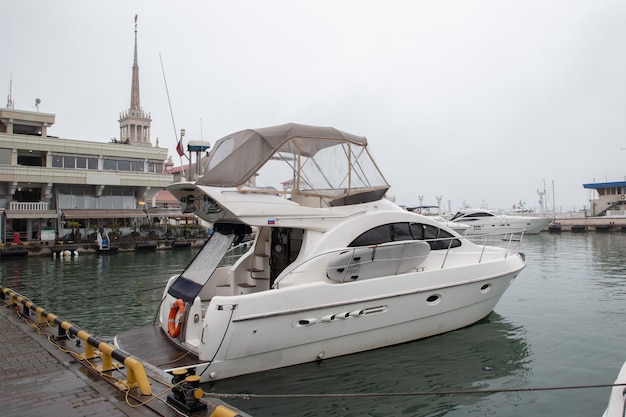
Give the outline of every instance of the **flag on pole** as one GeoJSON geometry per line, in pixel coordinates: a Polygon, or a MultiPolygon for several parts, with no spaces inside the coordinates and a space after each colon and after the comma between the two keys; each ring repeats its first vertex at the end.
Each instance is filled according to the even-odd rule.
{"type": "Polygon", "coordinates": [[[180,157],[181,157],[185,154],[182,143],[182,135],[181,137],[177,144],[176,149],[176,150],[180,157]]]}

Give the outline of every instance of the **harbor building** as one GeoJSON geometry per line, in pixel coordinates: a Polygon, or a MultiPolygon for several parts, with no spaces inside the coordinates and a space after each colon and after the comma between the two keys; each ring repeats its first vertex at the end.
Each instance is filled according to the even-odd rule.
{"type": "Polygon", "coordinates": [[[154,207],[155,196],[174,180],[174,175],[165,171],[168,149],[152,145],[150,135],[151,116],[140,106],[139,73],[137,50],[137,22],[135,17],[135,36],[130,107],[119,114],[120,138],[107,143],[71,139],[49,135],[49,128],[55,124],[56,114],[14,109],[12,98],[10,93],[6,108],[0,108],[0,236],[3,242],[13,242],[38,240],[51,241],[63,238],[79,223],[82,231],[115,225],[130,226],[141,222],[165,219],[181,215],[179,210],[154,207]]]}
{"type": "Polygon", "coordinates": [[[103,143],[47,136],[47,128],[54,123],[55,115],[2,108],[0,112],[0,211],[2,218],[0,233],[4,242],[18,241],[13,235],[18,232],[21,240],[54,240],[62,237],[72,230],[66,223],[73,220],[106,226],[113,223],[123,224],[130,220],[148,217],[149,202],[156,194],[173,181],[173,175],[164,173],[164,162],[167,156],[167,149],[155,147],[136,146],[124,143],[103,143]]]}
{"type": "Polygon", "coordinates": [[[597,195],[595,199],[590,199],[590,216],[595,217],[603,216],[612,217],[620,216],[622,217],[626,215],[626,181],[620,181],[616,182],[590,183],[583,184],[584,189],[595,190],[597,195]]]}

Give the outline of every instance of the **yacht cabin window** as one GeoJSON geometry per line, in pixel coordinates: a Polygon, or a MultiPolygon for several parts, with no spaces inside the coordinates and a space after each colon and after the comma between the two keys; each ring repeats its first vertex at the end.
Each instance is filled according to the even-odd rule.
{"type": "Polygon", "coordinates": [[[351,242],[347,247],[353,247],[377,245],[390,242],[409,240],[426,240],[430,245],[432,250],[441,250],[461,246],[461,242],[447,231],[435,226],[418,223],[413,223],[399,222],[378,226],[363,233],[351,242]]]}

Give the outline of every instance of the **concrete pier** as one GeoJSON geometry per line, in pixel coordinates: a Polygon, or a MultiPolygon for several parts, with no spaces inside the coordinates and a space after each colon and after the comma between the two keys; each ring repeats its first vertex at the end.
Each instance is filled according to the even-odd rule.
{"type": "Polygon", "coordinates": [[[547,229],[545,230],[554,232],[554,225],[560,226],[560,231],[567,232],[585,232],[589,231],[600,232],[626,232],[626,217],[580,217],[578,218],[557,218],[549,224],[547,229]]]}
{"type": "MultiPolygon", "coordinates": [[[[106,254],[106,252],[99,252],[97,243],[53,242],[23,242],[19,244],[0,244],[0,257],[33,256],[46,256],[50,257],[65,251],[76,252],[80,254],[96,254],[94,253],[106,254]]],[[[142,241],[135,241],[113,242],[111,253],[144,250],[148,249],[153,250],[159,250],[185,248],[195,248],[202,247],[207,238],[191,238],[182,240],[164,240],[142,241]]]]}
{"type": "MultiPolygon", "coordinates": [[[[172,377],[146,363],[146,371],[151,379],[153,396],[141,396],[134,388],[130,396],[91,369],[69,352],[81,351],[76,339],[58,338],[54,344],[55,327],[40,328],[31,320],[20,314],[19,308],[12,306],[5,299],[0,301],[0,374],[0,390],[3,394],[0,414],[4,416],[36,417],[43,416],[86,417],[122,417],[163,416],[180,417],[181,413],[173,409],[165,400],[169,391],[168,386],[160,381],[170,381],[172,377]]],[[[197,417],[221,417],[250,416],[214,398],[204,402],[208,405],[206,411],[193,415],[197,417]]]]}
{"type": "Polygon", "coordinates": [[[141,409],[134,409],[126,404],[120,391],[103,381],[94,378],[84,371],[81,365],[73,361],[71,356],[53,347],[45,336],[38,335],[36,330],[18,318],[15,310],[7,307],[4,303],[0,303],[0,376],[0,390],[3,394],[2,407],[2,414],[8,416],[63,416],[67,417],[92,416],[131,417],[155,415],[146,413],[141,409]]]}

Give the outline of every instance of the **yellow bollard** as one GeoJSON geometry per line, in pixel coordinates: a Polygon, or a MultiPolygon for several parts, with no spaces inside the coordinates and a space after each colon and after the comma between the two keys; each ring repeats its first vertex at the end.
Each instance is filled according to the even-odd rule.
{"type": "Polygon", "coordinates": [[[131,357],[127,357],[124,361],[127,371],[127,382],[128,386],[133,388],[138,386],[142,395],[151,395],[152,391],[144,369],[142,363],[135,359],[131,357]]]}
{"type": "Polygon", "coordinates": [[[222,405],[218,405],[215,409],[210,415],[210,417],[235,417],[239,415],[238,413],[222,405]]]}
{"type": "Polygon", "coordinates": [[[45,315],[43,314],[44,310],[42,307],[37,307],[35,311],[37,312],[38,316],[38,323],[41,327],[42,326],[47,324],[47,321],[45,315]]]}
{"type": "Polygon", "coordinates": [[[97,357],[96,353],[95,352],[94,346],[89,343],[86,342],[85,345],[85,352],[82,356],[82,359],[86,359],[88,360],[97,357]]]}
{"type": "Polygon", "coordinates": [[[98,347],[102,355],[102,365],[99,369],[100,371],[104,372],[113,371],[112,353],[115,348],[111,345],[107,343],[101,343],[98,347]]]}

